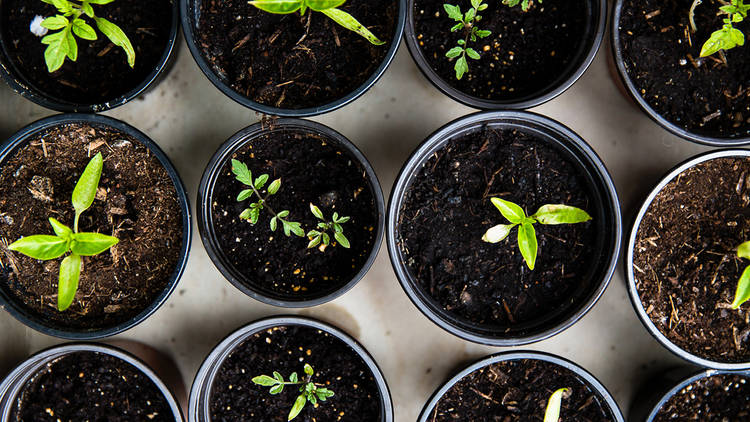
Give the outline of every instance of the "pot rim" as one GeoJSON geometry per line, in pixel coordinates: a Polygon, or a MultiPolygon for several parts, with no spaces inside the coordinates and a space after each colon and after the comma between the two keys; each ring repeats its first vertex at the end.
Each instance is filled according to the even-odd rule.
{"type": "Polygon", "coordinates": [[[661,192],[663,188],[682,173],[698,164],[718,158],[739,157],[750,157],[750,150],[738,149],[725,149],[727,150],[711,151],[693,156],[674,167],[657,183],[643,202],[633,221],[629,235],[624,263],[628,294],[634,309],[641,322],[650,334],[663,346],[675,355],[689,362],[702,367],[724,370],[745,370],[750,369],[750,361],[737,363],[725,363],[702,358],[686,351],[676,345],[663,334],[650,319],[646,313],[635,285],[635,274],[633,270],[633,257],[637,233],[641,222],[656,196],[661,192]]]}
{"type": "Polygon", "coordinates": [[[647,114],[650,119],[669,132],[679,137],[698,144],[717,147],[734,147],[750,144],[750,135],[736,138],[724,138],[697,134],[684,129],[669,121],[652,108],[641,95],[638,94],[638,89],[632,81],[625,68],[624,63],[623,50],[621,44],[620,29],[619,24],[624,0],[616,0],[614,6],[612,15],[610,44],[613,56],[618,75],[631,99],[636,102],[643,112],[647,114]]]}
{"type": "Polygon", "coordinates": [[[162,292],[140,313],[114,326],[95,330],[54,328],[44,323],[46,320],[38,321],[38,316],[17,305],[17,301],[7,295],[0,288],[0,308],[3,308],[24,325],[42,333],[60,338],[74,340],[94,340],[119,334],[141,323],[158,310],[167,300],[175,289],[186,267],[191,244],[192,222],[188,198],[182,181],[174,166],[157,144],[141,131],[124,122],[107,116],[92,114],[59,114],[38,120],[21,129],[0,145],[0,165],[33,135],[52,127],[74,123],[81,123],[112,128],[128,135],[140,142],[157,158],[168,174],[175,189],[176,199],[182,212],[182,245],[178,262],[162,292]]]}
{"type": "Polygon", "coordinates": [[[196,375],[189,395],[188,418],[190,422],[210,421],[210,410],[206,404],[210,402],[210,394],[214,379],[224,361],[234,350],[251,336],[256,333],[272,327],[294,325],[314,328],[331,334],[352,349],[365,363],[375,379],[380,395],[381,411],[381,422],[393,422],[393,405],[388,384],[375,360],[363,346],[355,339],[340,329],[312,318],[285,315],[260,319],[243,326],[230,334],[215,346],[203,361],[196,375]]]}
{"type": "MultiPolygon", "coordinates": [[[[571,72],[567,78],[558,80],[538,92],[526,96],[520,99],[506,100],[487,100],[469,95],[450,85],[431,68],[417,42],[414,27],[414,6],[415,0],[408,0],[406,24],[404,37],[409,51],[414,61],[421,72],[435,87],[445,95],[466,106],[482,110],[521,110],[531,108],[545,103],[555,98],[564,92],[577,82],[590,66],[599,50],[603,40],[607,22],[608,4],[607,0],[588,0],[591,5],[599,8],[598,14],[595,10],[591,17],[593,23],[585,38],[588,53],[579,60],[577,66],[570,65],[571,72]]],[[[578,52],[586,50],[582,48],[578,52]]]]}
{"type": "Polygon", "coordinates": [[[266,127],[262,121],[240,130],[223,143],[209,161],[199,184],[197,204],[197,220],[200,236],[206,251],[213,263],[227,280],[239,290],[256,300],[273,306],[289,308],[299,308],[317,306],[335,299],[349,291],[365,276],[372,266],[380,249],[385,229],[385,203],[381,187],[374,169],[361,151],[347,138],[333,129],[320,123],[294,118],[282,118],[275,120],[272,127],[266,127]],[[211,200],[216,181],[222,168],[234,152],[243,147],[257,137],[275,130],[295,129],[324,135],[330,141],[336,143],[341,150],[347,152],[362,165],[373,194],[375,208],[378,214],[377,233],[368,258],[359,271],[346,283],[336,290],[323,296],[301,300],[292,300],[287,298],[273,297],[243,282],[247,277],[225,261],[221,247],[215,239],[215,230],[213,225],[211,200]]]}
{"type": "Polygon", "coordinates": [[[452,334],[475,343],[496,346],[517,346],[544,340],[565,330],[582,318],[597,302],[606,289],[615,271],[619,258],[622,233],[621,208],[614,183],[604,164],[593,149],[578,135],[566,126],[550,118],[527,111],[483,111],[459,118],[445,125],[428,136],[409,157],[400,171],[394,183],[389,203],[386,227],[388,251],[392,266],[401,286],[414,305],[432,322],[452,334]],[[611,239],[605,239],[601,250],[609,248],[611,252],[602,254],[608,257],[606,265],[602,265],[602,277],[587,300],[582,302],[580,307],[559,323],[548,329],[527,335],[509,337],[483,334],[455,325],[446,317],[448,313],[425,300],[409,271],[405,266],[396,239],[399,215],[404,193],[409,187],[414,174],[431,154],[442,147],[456,134],[469,128],[494,121],[532,129],[531,123],[550,131],[544,134],[547,139],[553,139],[557,145],[568,150],[570,155],[580,162],[581,174],[589,173],[593,183],[600,192],[602,213],[612,219],[611,239]]]}
{"type": "Polygon", "coordinates": [[[56,111],[66,113],[97,113],[118,107],[134,99],[144,93],[155,84],[168,67],[175,48],[179,31],[180,19],[180,13],[179,6],[176,0],[171,0],[172,16],[170,22],[170,30],[167,44],[155,68],[145,77],[143,81],[130,90],[112,99],[97,104],[80,104],[71,102],[49,95],[37,89],[31,84],[13,76],[15,67],[12,63],[6,63],[7,55],[0,39],[0,75],[10,87],[14,91],[23,97],[43,107],[56,111]]]}
{"type": "Polygon", "coordinates": [[[195,62],[209,81],[224,94],[236,102],[259,113],[283,117],[308,117],[315,116],[330,112],[352,103],[376,84],[386,71],[394,59],[400,45],[406,20],[406,0],[398,0],[399,12],[395,27],[395,32],[387,53],[380,65],[365,82],[351,92],[336,100],[318,106],[296,109],[274,107],[259,103],[237,92],[219,78],[213,71],[201,52],[195,40],[196,25],[192,25],[200,11],[194,7],[196,0],[179,0],[181,9],[181,21],[185,39],[195,62]]]}
{"type": "Polygon", "coordinates": [[[449,390],[462,379],[475,371],[495,363],[514,360],[527,359],[538,360],[555,364],[571,371],[581,378],[604,399],[614,417],[616,422],[626,422],[618,405],[609,391],[597,378],[580,366],[569,360],[556,355],[544,352],[521,350],[496,353],[480,359],[462,370],[438,387],[425,405],[419,417],[418,422],[429,422],[428,418],[444,395],[449,390]]]}

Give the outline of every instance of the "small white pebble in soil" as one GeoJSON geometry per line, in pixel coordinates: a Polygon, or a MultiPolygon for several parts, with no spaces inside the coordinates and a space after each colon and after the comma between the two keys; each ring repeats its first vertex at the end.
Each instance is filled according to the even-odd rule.
{"type": "Polygon", "coordinates": [[[41,24],[45,18],[37,14],[33,19],[30,24],[29,29],[31,33],[38,37],[42,37],[48,33],[48,29],[41,26],[41,24]]]}

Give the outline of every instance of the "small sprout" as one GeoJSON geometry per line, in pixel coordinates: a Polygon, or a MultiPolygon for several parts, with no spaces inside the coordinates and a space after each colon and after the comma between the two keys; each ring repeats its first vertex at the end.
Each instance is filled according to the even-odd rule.
{"type": "MultiPolygon", "coordinates": [[[[735,310],[750,299],[750,264],[744,270],[740,278],[735,294],[734,300],[731,306],[735,310]]],[[[750,259],[750,240],[741,244],[738,248],[737,255],[739,258],[750,259]]]]}
{"type": "Polygon", "coordinates": [[[545,225],[574,224],[588,221],[592,219],[586,211],[575,207],[559,204],[549,204],[541,206],[532,216],[527,216],[523,209],[517,204],[498,198],[491,198],[492,203],[511,224],[494,226],[485,233],[481,240],[490,243],[497,243],[505,239],[514,227],[518,226],[518,243],[521,254],[530,269],[534,270],[538,247],[536,235],[533,224],[538,223],[545,225]]]}
{"type": "Polygon", "coordinates": [[[483,17],[477,13],[487,9],[488,5],[484,3],[484,0],[471,0],[472,7],[466,13],[462,13],[460,6],[447,4],[442,5],[450,18],[457,22],[451,29],[451,32],[457,32],[463,30],[464,38],[458,40],[457,45],[451,49],[446,53],[446,57],[450,60],[457,58],[454,68],[457,80],[461,80],[463,76],[469,69],[467,60],[467,56],[474,60],[479,60],[482,56],[474,49],[467,46],[468,41],[475,42],[479,39],[485,38],[491,35],[491,31],[479,29],[476,25],[483,17]]]}
{"type": "MultiPolygon", "coordinates": [[[[96,31],[83,19],[84,15],[92,19],[100,31],[115,45],[122,48],[126,53],[129,66],[133,68],[135,64],[135,50],[127,36],[120,27],[104,18],[96,16],[92,4],[103,5],[111,3],[116,0],[83,0],[78,4],[68,0],[40,0],[56,7],[59,14],[45,19],[39,24],[42,28],[54,31],[58,31],[46,36],[41,40],[42,44],[48,45],[44,55],[48,70],[51,73],[59,69],[63,64],[66,57],[75,62],[78,56],[78,47],[75,36],[85,40],[94,40],[98,38],[96,31]]],[[[32,31],[36,34],[42,33],[34,27],[32,31]]]]}
{"type": "MultiPolygon", "coordinates": [[[[728,16],[723,19],[724,24],[722,28],[712,33],[710,37],[703,45],[700,54],[701,57],[706,57],[714,54],[722,50],[729,50],[738,46],[743,46],[745,42],[745,37],[742,31],[734,27],[733,24],[742,22],[746,18],[750,8],[750,4],[746,5],[743,0],[731,0],[731,3],[721,2],[723,5],[719,9],[719,14],[724,14],[728,16]]],[[[691,18],[695,5],[695,2],[691,8],[691,18]]],[[[694,21],[691,20],[691,24],[695,31],[694,21]]]]}
{"type": "Polygon", "coordinates": [[[255,0],[248,3],[259,9],[270,13],[279,14],[289,14],[294,13],[299,10],[301,15],[304,15],[308,8],[313,11],[321,12],[337,23],[345,28],[358,34],[365,38],[371,43],[375,45],[382,45],[386,43],[380,40],[362,24],[358,22],[355,18],[346,12],[337,8],[344,4],[347,0],[255,0]]]}
{"type": "MultiPolygon", "coordinates": [[[[526,12],[531,8],[533,4],[533,0],[503,0],[501,4],[507,5],[510,7],[514,7],[518,5],[520,3],[523,11],[526,12]]],[[[540,4],[544,2],[542,0],[538,0],[540,4]]]]}
{"type": "Polygon", "coordinates": [[[7,247],[37,260],[51,260],[72,252],[61,261],[59,272],[57,307],[59,311],[64,311],[71,306],[78,288],[83,256],[94,256],[106,251],[119,242],[118,238],[98,233],[78,232],[78,224],[80,215],[92,205],[96,194],[103,167],[103,157],[100,152],[89,161],[75,187],[72,196],[72,203],[75,210],[75,217],[73,230],[52,217],[48,219],[56,235],[34,235],[21,238],[7,247]]]}
{"type": "Polygon", "coordinates": [[[296,371],[290,375],[288,381],[285,381],[282,375],[276,371],[273,372],[273,376],[263,375],[252,378],[252,382],[259,386],[270,387],[269,394],[276,395],[282,392],[286,385],[299,386],[300,395],[296,399],[288,416],[288,421],[292,420],[300,414],[307,402],[315,405],[319,402],[325,402],[329,398],[334,396],[334,392],[328,389],[323,387],[323,384],[317,384],[312,381],[314,370],[309,364],[304,364],[304,379],[300,380],[296,371]]]}
{"type": "Polygon", "coordinates": [[[563,395],[571,391],[567,388],[561,388],[554,392],[550,397],[547,405],[543,422],[558,422],[560,417],[563,395]]]}
{"type": "Polygon", "coordinates": [[[344,234],[342,225],[350,220],[350,217],[340,217],[338,213],[334,211],[331,222],[326,220],[321,210],[310,202],[310,209],[312,213],[317,219],[321,220],[317,226],[317,230],[311,230],[306,234],[310,241],[307,248],[313,248],[321,244],[327,247],[330,243],[330,235],[326,232],[332,231],[334,238],[339,244],[345,248],[350,248],[350,243],[344,234]]]}
{"type": "Polygon", "coordinates": [[[292,234],[300,237],[304,237],[304,231],[299,222],[290,221],[286,219],[290,213],[287,209],[277,213],[268,205],[267,201],[269,197],[275,195],[281,187],[281,179],[277,179],[271,182],[265,190],[265,196],[262,192],[269,179],[269,174],[262,174],[253,180],[252,172],[248,169],[247,165],[235,159],[232,159],[232,171],[238,181],[249,187],[249,189],[245,189],[240,192],[237,198],[237,202],[242,202],[255,196],[258,200],[251,203],[240,215],[240,219],[246,220],[254,225],[259,221],[260,213],[263,209],[267,209],[273,216],[269,222],[271,230],[275,232],[280,222],[284,233],[288,238],[292,234]]]}

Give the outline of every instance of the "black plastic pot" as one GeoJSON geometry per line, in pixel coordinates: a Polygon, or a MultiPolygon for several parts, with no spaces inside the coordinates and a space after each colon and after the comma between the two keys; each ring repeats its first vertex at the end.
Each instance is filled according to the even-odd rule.
{"type": "Polygon", "coordinates": [[[355,340],[344,332],[332,326],[313,319],[291,316],[283,316],[259,320],[243,327],[229,335],[214,348],[203,362],[196,376],[191,389],[187,414],[187,420],[191,422],[211,422],[210,405],[213,383],[224,361],[236,348],[255,333],[280,326],[298,325],[317,329],[332,335],[346,344],[362,359],[370,370],[379,390],[380,395],[379,400],[381,412],[381,422],[394,422],[393,407],[387,383],[376,363],[366,350],[355,340]]]}
{"type": "MultiPolygon", "coordinates": [[[[0,75],[15,92],[28,99],[46,108],[62,112],[102,112],[122,105],[144,93],[151,87],[156,84],[159,78],[170,66],[170,60],[177,40],[179,25],[179,6],[176,1],[172,1],[172,19],[164,24],[170,25],[170,35],[165,49],[158,64],[141,83],[129,91],[121,95],[96,104],[81,104],[72,102],[64,98],[59,98],[42,91],[29,82],[8,57],[7,49],[4,45],[4,40],[0,37],[0,75]]],[[[0,0],[0,7],[2,7],[2,0],[0,0]]]]}
{"type": "Polygon", "coordinates": [[[687,140],[701,144],[711,146],[721,147],[740,146],[750,143],[750,137],[732,138],[724,138],[702,135],[688,131],[667,120],[651,107],[645,99],[640,94],[638,89],[628,75],[625,67],[621,42],[621,31],[626,30],[620,27],[619,23],[621,18],[623,4],[623,0],[616,0],[612,15],[611,36],[611,48],[614,59],[615,66],[620,79],[625,89],[629,96],[641,109],[650,118],[659,125],[673,134],[687,140]]]}
{"type": "Polygon", "coordinates": [[[686,170],[700,163],[721,157],[750,157],[750,151],[735,149],[733,150],[723,150],[701,154],[690,159],[676,166],[659,182],[646,198],[635,217],[631,227],[624,263],[629,296],[637,315],[646,329],[660,344],[679,357],[696,365],[723,370],[745,370],[750,369],[750,362],[734,363],[723,363],[702,358],[686,351],[677,346],[661,333],[648,316],[640,299],[636,286],[636,279],[633,264],[634,247],[639,226],[645,214],[655,198],[664,187],[686,170]]]}
{"type": "Polygon", "coordinates": [[[418,419],[418,422],[433,422],[433,414],[438,403],[447,392],[462,379],[468,375],[487,366],[500,362],[529,359],[530,360],[538,360],[558,365],[573,372],[587,383],[591,389],[596,391],[605,401],[615,418],[615,422],[624,422],[625,420],[617,404],[612,396],[606,388],[592,375],[584,369],[572,362],[558,356],[541,352],[525,351],[519,351],[517,352],[508,352],[495,354],[477,361],[459,372],[435,391],[423,409],[418,419]]]}
{"type": "Polygon", "coordinates": [[[713,370],[697,370],[693,368],[677,368],[665,372],[648,381],[641,388],[636,395],[629,410],[628,420],[632,422],[653,422],[662,406],[672,397],[690,384],[700,379],[716,375],[728,374],[745,376],[750,378],[750,371],[745,371],[739,372],[735,371],[713,370]]]}
{"type": "Polygon", "coordinates": [[[373,168],[359,149],[343,135],[324,125],[311,121],[287,118],[275,120],[270,128],[258,123],[241,130],[226,141],[213,156],[208,164],[200,182],[197,201],[198,211],[198,226],[202,241],[210,258],[224,276],[237,288],[252,298],[271,305],[290,308],[313,307],[330,301],[349,291],[369,270],[376,257],[382,242],[385,221],[384,201],[381,188],[373,168]],[[364,168],[373,193],[379,215],[375,242],[363,267],[350,281],[334,292],[320,296],[301,293],[293,297],[281,295],[261,286],[249,278],[232,265],[221,248],[213,225],[212,208],[211,204],[216,182],[221,170],[236,152],[259,136],[270,133],[290,129],[302,130],[322,135],[331,143],[352,155],[364,168]]]}
{"type": "MultiPolygon", "coordinates": [[[[434,86],[446,95],[463,104],[477,109],[488,110],[511,109],[519,110],[531,108],[542,104],[556,97],[564,92],[578,80],[589,67],[596,55],[602,42],[606,26],[607,6],[607,0],[587,0],[589,12],[587,18],[586,36],[584,42],[580,43],[576,56],[565,69],[561,69],[558,78],[547,85],[538,87],[534,93],[517,98],[506,100],[488,100],[472,96],[462,92],[452,86],[434,71],[426,59],[419,45],[414,26],[415,0],[408,0],[406,25],[405,30],[405,40],[412,57],[423,74],[434,86]]],[[[448,22],[446,28],[450,28],[450,22],[448,22]]]]}
{"type": "Polygon", "coordinates": [[[399,0],[399,14],[396,26],[396,31],[386,56],[375,72],[359,87],[344,97],[329,103],[310,108],[294,109],[278,108],[259,103],[237,92],[218,77],[204,57],[196,40],[196,33],[200,19],[200,4],[202,0],[179,0],[181,5],[181,15],[182,25],[186,41],[196,63],[205,75],[219,90],[232,99],[242,105],[263,114],[285,117],[306,117],[318,115],[330,112],[340,108],[352,102],[361,96],[375,84],[385,72],[394,58],[400,44],[406,19],[406,0],[399,0]]]}
{"type": "Polygon", "coordinates": [[[183,422],[183,418],[180,407],[173,393],[150,367],[137,357],[116,347],[93,343],[69,343],[44,350],[35,354],[20,364],[5,378],[0,386],[0,419],[4,421],[16,420],[11,415],[19,395],[27,382],[33,379],[37,373],[51,363],[67,355],[82,352],[94,352],[108,355],[121,360],[133,366],[151,381],[164,396],[172,412],[175,422],[183,422]]]}
{"type": "Polygon", "coordinates": [[[433,322],[450,333],[473,342],[496,346],[516,346],[543,340],[560,332],[577,322],[595,304],[606,288],[614,272],[619,255],[622,230],[620,207],[614,184],[603,163],[589,145],[573,131],[558,122],[537,114],[521,111],[496,111],[476,113],[456,120],[440,128],[426,139],[409,158],[400,172],[393,187],[388,209],[387,224],[387,245],[392,265],[403,288],[413,303],[433,322]],[[498,328],[484,327],[461,320],[444,309],[422,289],[405,264],[405,259],[398,242],[399,216],[405,193],[426,161],[453,138],[486,125],[502,129],[515,128],[532,133],[539,138],[547,140],[575,163],[591,186],[593,199],[596,203],[595,212],[592,216],[598,230],[603,234],[597,247],[601,257],[597,261],[597,266],[589,273],[595,288],[581,297],[576,305],[562,314],[551,315],[544,323],[526,327],[519,334],[511,335],[498,328]]]}
{"type": "Polygon", "coordinates": [[[176,170],[168,158],[155,142],[142,132],[126,123],[106,116],[90,114],[62,114],[39,120],[25,127],[9,138],[0,148],[0,165],[24,146],[28,139],[38,133],[55,126],[74,123],[83,123],[95,126],[109,127],[127,134],[141,142],[159,161],[166,170],[174,185],[182,215],[182,236],[183,240],[179,261],[165,288],[152,304],[137,315],[118,325],[88,330],[78,330],[56,325],[35,314],[30,312],[7,292],[5,285],[0,285],[0,306],[25,325],[44,334],[72,340],[92,340],[112,336],[127,330],[137,325],[154,313],[168,298],[175,288],[185,268],[191,244],[192,223],[188,199],[183,184],[176,170]]]}

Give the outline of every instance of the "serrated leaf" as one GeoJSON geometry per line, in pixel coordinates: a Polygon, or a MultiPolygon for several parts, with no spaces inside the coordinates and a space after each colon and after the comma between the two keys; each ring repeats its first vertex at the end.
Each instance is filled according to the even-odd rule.
{"type": "Polygon", "coordinates": [[[465,50],[461,47],[456,46],[458,47],[454,47],[451,49],[446,53],[446,57],[451,59],[460,56],[463,52],[465,50]]]}
{"type": "Polygon", "coordinates": [[[254,184],[255,188],[259,190],[263,188],[267,182],[269,178],[269,174],[262,174],[255,180],[254,184]]]}
{"type": "Polygon", "coordinates": [[[343,27],[358,34],[368,40],[372,45],[382,45],[386,43],[379,39],[363,25],[356,20],[353,16],[342,10],[334,8],[319,11],[327,16],[343,27]]]}
{"type": "Polygon", "coordinates": [[[78,288],[81,266],[81,257],[75,254],[72,254],[63,259],[60,265],[58,285],[58,311],[64,311],[69,308],[73,301],[78,288]]]}
{"type": "Polygon", "coordinates": [[[294,404],[288,416],[288,421],[290,421],[297,417],[300,414],[307,402],[307,399],[304,393],[296,399],[294,404]]]}
{"type": "Polygon", "coordinates": [[[275,179],[269,186],[267,190],[270,195],[273,195],[277,193],[281,186],[281,179],[275,179]]]}
{"type": "Polygon", "coordinates": [[[451,32],[457,32],[465,27],[464,23],[462,22],[460,22],[456,24],[451,28],[451,32]]]}
{"type": "Polygon", "coordinates": [[[455,5],[444,4],[443,6],[449,17],[457,21],[462,21],[463,17],[463,14],[459,6],[455,5]]]}
{"type": "Polygon", "coordinates": [[[69,46],[65,39],[65,35],[63,31],[45,36],[41,41],[42,44],[48,45],[44,54],[46,64],[48,68],[48,72],[51,73],[56,71],[63,65],[68,52],[69,46]]]}
{"type": "Polygon", "coordinates": [[[53,5],[62,13],[68,13],[72,11],[72,9],[70,3],[66,0],[50,0],[49,3],[53,5]]]}
{"type": "Polygon", "coordinates": [[[284,388],[284,384],[276,384],[276,385],[272,387],[269,391],[270,395],[274,395],[278,394],[282,392],[284,388]]]}
{"type": "Polygon", "coordinates": [[[563,394],[567,392],[569,388],[561,388],[554,392],[549,398],[545,413],[544,422],[558,422],[560,418],[561,409],[563,394]]]}
{"type": "Polygon", "coordinates": [[[252,189],[246,189],[242,191],[241,191],[237,198],[237,202],[241,202],[246,200],[252,196],[254,192],[252,189]]]}
{"type": "Polygon", "coordinates": [[[487,30],[478,30],[477,29],[476,34],[479,38],[485,38],[491,35],[492,33],[491,31],[487,30]]]}
{"type": "Polygon", "coordinates": [[[481,57],[477,51],[472,48],[466,48],[466,54],[471,58],[477,60],[479,60],[481,57]]]}
{"type": "Polygon", "coordinates": [[[288,14],[293,13],[300,9],[303,5],[303,0],[256,0],[254,1],[249,1],[249,3],[257,8],[270,13],[279,14],[288,14]]]}
{"type": "Polygon", "coordinates": [[[57,236],[45,235],[33,235],[19,239],[8,246],[8,249],[18,252],[35,259],[42,260],[50,260],[60,257],[68,251],[68,243],[66,239],[57,236]]]}
{"type": "Polygon", "coordinates": [[[294,234],[299,237],[304,237],[305,234],[303,229],[301,228],[301,224],[298,222],[288,222],[286,225],[288,226],[290,231],[294,234]]]}
{"type": "Polygon", "coordinates": [[[45,28],[52,30],[56,30],[64,28],[68,26],[69,21],[66,17],[59,15],[49,17],[43,20],[40,25],[45,28]]]}
{"type": "Polygon", "coordinates": [[[95,256],[109,249],[120,241],[117,238],[99,233],[77,233],[73,235],[73,241],[71,244],[71,249],[73,253],[82,256],[95,256]]]}
{"type": "Polygon", "coordinates": [[[312,203],[310,203],[309,206],[312,214],[317,218],[321,220],[325,220],[324,216],[320,209],[312,203]]]}
{"type": "Polygon", "coordinates": [[[249,208],[248,208],[244,210],[243,211],[240,215],[240,219],[247,220],[250,218],[251,213],[253,209],[249,208]]]}
{"type": "Polygon", "coordinates": [[[469,22],[473,20],[476,14],[476,10],[474,8],[470,8],[465,14],[464,16],[464,20],[467,22],[469,22]]]}
{"type": "Polygon", "coordinates": [[[97,153],[89,162],[84,170],[75,187],[72,196],[72,202],[77,214],[82,213],[91,206],[95,198],[99,183],[103,167],[103,157],[101,153],[97,153]]]}
{"type": "Polygon", "coordinates": [[[308,394],[307,398],[308,400],[312,405],[316,405],[317,403],[317,398],[315,394],[313,393],[309,394],[308,394]]]}
{"type": "Polygon", "coordinates": [[[538,248],[535,230],[532,224],[525,222],[519,226],[518,233],[518,241],[519,249],[523,257],[529,268],[529,269],[534,270],[537,253],[537,248],[538,248]]]}
{"type": "Polygon", "coordinates": [[[506,219],[512,223],[518,224],[522,222],[526,216],[526,215],[522,208],[516,204],[512,202],[504,200],[500,198],[491,198],[492,203],[501,213],[506,219]]]}
{"type": "Polygon", "coordinates": [[[497,243],[507,238],[511,231],[517,224],[511,224],[507,225],[501,224],[493,227],[486,231],[482,238],[483,242],[493,243],[497,243]]]}
{"type": "Polygon", "coordinates": [[[579,208],[560,204],[547,204],[540,207],[533,215],[529,216],[544,225],[574,224],[588,221],[592,219],[590,215],[585,211],[579,208]]]}
{"type": "Polygon", "coordinates": [[[269,376],[265,375],[263,375],[252,378],[252,382],[256,384],[257,385],[264,386],[269,387],[267,386],[272,386],[277,384],[277,381],[273,378],[269,376]]]}
{"type": "Polygon", "coordinates": [[[50,217],[49,220],[55,234],[59,237],[67,240],[71,238],[73,233],[71,229],[54,218],[50,217]]]}
{"type": "Polygon", "coordinates": [[[260,213],[260,208],[255,207],[257,208],[251,208],[250,213],[248,219],[251,224],[255,224],[258,222],[260,213]]]}
{"type": "Polygon", "coordinates": [[[235,159],[231,160],[232,165],[231,169],[237,180],[244,184],[248,186],[253,186],[252,173],[248,168],[247,165],[235,159]]]}
{"type": "Polygon", "coordinates": [[[102,33],[109,38],[111,42],[125,51],[127,57],[127,61],[130,67],[133,68],[135,64],[136,55],[133,47],[127,36],[120,27],[104,18],[94,17],[97,26],[102,33]]]}
{"type": "Polygon", "coordinates": [[[350,248],[350,244],[348,240],[345,235],[341,232],[334,232],[334,237],[339,244],[345,248],[349,249],[350,248]]]}
{"type": "Polygon", "coordinates": [[[467,71],[468,73],[468,64],[466,60],[465,56],[462,55],[456,62],[454,66],[454,69],[456,73],[456,79],[461,80],[463,76],[467,71]]]}
{"type": "Polygon", "coordinates": [[[67,56],[70,60],[76,62],[78,55],[78,49],[77,42],[71,31],[70,27],[67,28],[62,31],[65,35],[64,38],[68,45],[68,49],[67,56]]]}
{"type": "Polygon", "coordinates": [[[95,40],[98,38],[95,30],[82,19],[74,19],[72,23],[72,27],[74,34],[83,39],[90,40],[95,40]]]}

